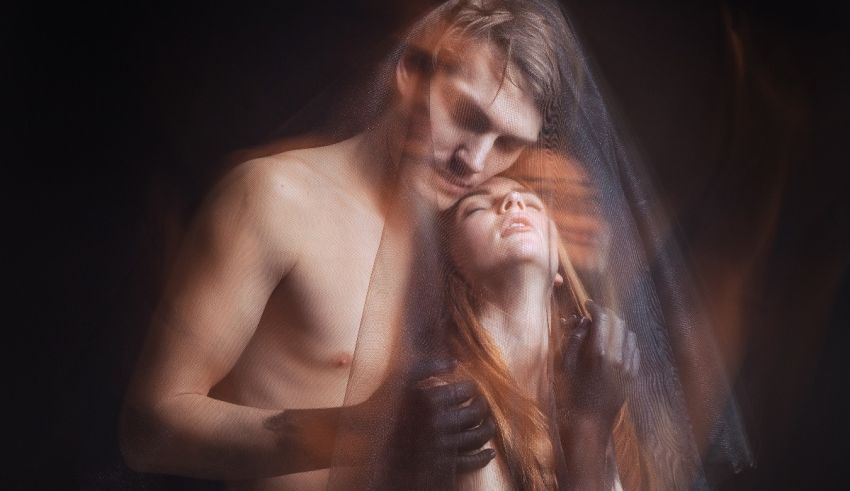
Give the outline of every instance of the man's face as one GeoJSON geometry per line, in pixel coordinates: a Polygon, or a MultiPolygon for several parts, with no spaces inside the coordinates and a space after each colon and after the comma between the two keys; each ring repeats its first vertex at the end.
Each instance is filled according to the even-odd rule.
{"type": "Polygon", "coordinates": [[[510,64],[506,71],[503,63],[491,45],[483,43],[466,44],[462,57],[454,68],[438,68],[419,94],[419,104],[411,104],[411,128],[405,150],[406,160],[413,165],[404,166],[414,187],[420,195],[440,209],[448,209],[462,196],[478,185],[510,167],[526,147],[535,143],[542,126],[542,119],[531,95],[515,84],[522,79],[517,68],[510,64]]]}

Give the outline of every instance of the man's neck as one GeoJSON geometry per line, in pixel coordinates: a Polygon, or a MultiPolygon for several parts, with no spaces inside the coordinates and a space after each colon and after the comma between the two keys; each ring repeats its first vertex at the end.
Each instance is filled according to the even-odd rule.
{"type": "Polygon", "coordinates": [[[349,190],[350,194],[366,206],[383,216],[393,200],[397,185],[396,172],[400,150],[399,137],[391,115],[385,115],[364,131],[336,145],[341,156],[338,167],[332,172],[339,185],[349,190]]]}

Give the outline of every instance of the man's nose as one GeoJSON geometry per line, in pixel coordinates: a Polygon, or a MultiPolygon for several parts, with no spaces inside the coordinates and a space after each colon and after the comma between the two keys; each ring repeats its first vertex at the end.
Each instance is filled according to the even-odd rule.
{"type": "Polygon", "coordinates": [[[477,174],[485,171],[487,159],[495,143],[496,138],[495,135],[483,134],[479,134],[473,136],[465,143],[461,153],[462,158],[467,168],[467,173],[472,174],[477,174]]]}
{"type": "Polygon", "coordinates": [[[501,212],[517,211],[523,211],[526,207],[523,199],[521,193],[513,191],[506,195],[502,203],[501,212]]]}

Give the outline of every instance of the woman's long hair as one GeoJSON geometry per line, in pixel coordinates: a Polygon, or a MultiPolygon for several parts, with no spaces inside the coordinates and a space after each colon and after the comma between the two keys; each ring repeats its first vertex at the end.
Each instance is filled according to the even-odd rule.
{"type": "MultiPolygon", "coordinates": [[[[559,487],[555,474],[556,458],[551,437],[559,432],[553,432],[545,412],[538,401],[530,398],[513,377],[496,343],[479,320],[479,298],[451,261],[446,252],[446,280],[451,350],[460,362],[457,376],[474,379],[490,406],[496,427],[495,445],[504,458],[515,485],[519,490],[544,490],[559,487]]],[[[588,296],[572,266],[563,243],[558,240],[559,272],[565,280],[563,286],[557,287],[552,297],[549,325],[550,347],[550,367],[565,336],[569,336],[569,331],[553,328],[562,325],[561,320],[571,314],[588,315],[583,303],[588,296]]],[[[652,489],[651,480],[643,461],[627,403],[620,412],[612,432],[614,449],[620,481],[626,491],[652,489]]],[[[449,229],[440,235],[447,241],[451,240],[455,208],[446,211],[440,222],[449,229]]],[[[544,380],[552,380],[550,374],[544,374],[544,380]]]]}
{"type": "MultiPolygon", "coordinates": [[[[612,430],[612,438],[619,479],[624,489],[630,491],[658,488],[642,458],[637,435],[627,401],[620,411],[612,430]]],[[[558,246],[559,272],[564,279],[564,286],[556,289],[553,296],[552,317],[552,325],[558,325],[562,319],[574,314],[589,317],[589,313],[584,305],[589,296],[571,262],[563,242],[559,239],[558,246]]],[[[571,333],[565,329],[560,333],[561,339],[556,337],[554,346],[563,347],[563,336],[568,338],[571,333]]]]}
{"type": "Polygon", "coordinates": [[[496,447],[504,458],[515,485],[518,489],[543,490],[555,488],[554,457],[549,424],[538,403],[527,395],[512,376],[495,342],[479,321],[478,304],[472,290],[454,267],[449,264],[447,278],[449,311],[451,328],[450,347],[460,361],[458,376],[471,378],[477,382],[481,392],[489,404],[496,427],[496,447]]]}

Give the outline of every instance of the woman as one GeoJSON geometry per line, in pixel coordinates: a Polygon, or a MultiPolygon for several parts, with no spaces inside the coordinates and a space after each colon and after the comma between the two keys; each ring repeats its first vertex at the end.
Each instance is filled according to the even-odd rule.
{"type": "MultiPolygon", "coordinates": [[[[614,314],[590,302],[581,302],[585,295],[559,243],[557,230],[540,198],[517,181],[497,176],[464,197],[443,217],[449,266],[447,276],[453,337],[451,345],[463,376],[473,376],[490,405],[498,428],[494,443],[499,455],[496,464],[460,478],[460,486],[476,489],[511,487],[523,489],[610,489],[617,479],[609,436],[624,402],[622,382],[635,374],[640,360],[634,336],[614,314]],[[564,468],[560,464],[559,438],[564,444],[564,468]],[[570,323],[573,331],[568,338],[559,327],[570,323]],[[582,316],[581,322],[569,322],[582,316]]],[[[629,475],[629,488],[639,487],[634,473],[620,465],[619,475],[629,475]]],[[[626,423],[617,424],[616,441],[623,448],[626,423]]]]}

